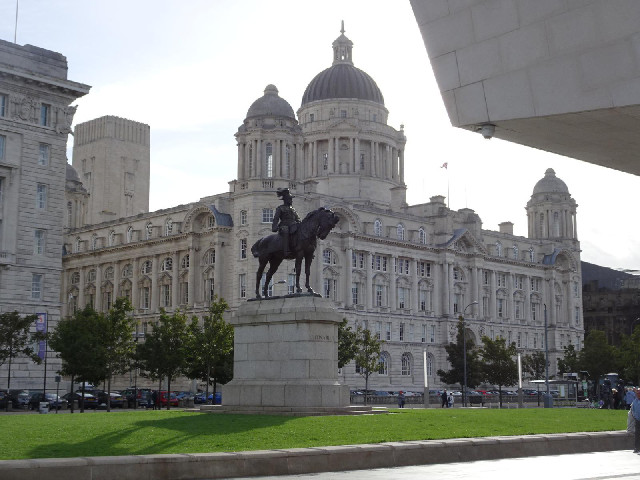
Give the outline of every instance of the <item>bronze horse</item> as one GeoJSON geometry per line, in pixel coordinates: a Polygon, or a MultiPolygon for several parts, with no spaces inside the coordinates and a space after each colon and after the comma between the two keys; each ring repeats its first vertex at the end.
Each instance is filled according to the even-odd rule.
{"type": "Polygon", "coordinates": [[[309,293],[315,293],[309,283],[310,269],[317,243],[317,238],[324,239],[339,221],[339,217],[332,211],[322,207],[311,212],[298,224],[295,232],[291,234],[290,247],[290,254],[285,258],[282,237],[278,234],[272,234],[258,240],[251,248],[252,255],[259,259],[259,266],[256,276],[256,298],[263,298],[260,294],[260,282],[267,263],[270,265],[266,275],[263,291],[263,296],[268,297],[268,287],[271,279],[284,259],[290,260],[295,259],[296,293],[302,293],[300,286],[300,277],[302,260],[305,259],[306,288],[309,293]]]}

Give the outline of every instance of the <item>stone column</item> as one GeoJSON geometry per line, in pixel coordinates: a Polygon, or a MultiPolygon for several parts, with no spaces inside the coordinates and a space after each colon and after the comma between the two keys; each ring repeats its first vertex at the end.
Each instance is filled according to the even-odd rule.
{"type": "Polygon", "coordinates": [[[172,307],[174,310],[178,308],[179,304],[179,257],[178,252],[173,252],[172,257],[172,300],[172,307]]]}
{"type": "Polygon", "coordinates": [[[239,141],[237,145],[238,149],[238,158],[237,173],[237,177],[238,181],[239,181],[243,180],[245,175],[244,172],[244,143],[240,142],[239,141]]]}
{"type": "Polygon", "coordinates": [[[371,152],[371,173],[370,173],[373,177],[377,176],[377,172],[376,165],[377,157],[375,149],[376,143],[372,140],[371,142],[370,140],[371,152]]]}
{"type": "Polygon", "coordinates": [[[355,160],[353,172],[355,173],[357,172],[364,173],[361,171],[360,162],[360,140],[357,136],[354,139],[354,152],[355,160]]]}
{"type": "Polygon", "coordinates": [[[224,261],[225,256],[222,251],[225,247],[222,246],[220,241],[219,243],[218,241],[216,249],[216,261],[214,267],[214,293],[218,295],[218,298],[222,298],[226,295],[230,298],[232,297],[231,292],[223,292],[222,285],[223,287],[223,281],[222,277],[224,261]]]}
{"type": "Polygon", "coordinates": [[[414,316],[419,310],[419,305],[418,284],[419,280],[418,275],[418,259],[411,259],[411,277],[412,281],[411,298],[411,309],[414,316]]]}
{"type": "Polygon", "coordinates": [[[401,184],[405,184],[404,175],[404,168],[405,164],[404,157],[404,150],[399,150],[400,156],[399,162],[400,172],[400,182],[401,184]]]}
{"type": "Polygon", "coordinates": [[[158,311],[159,299],[160,294],[159,281],[159,255],[152,255],[152,274],[151,297],[150,312],[155,313],[158,311]]]}
{"type": "Polygon", "coordinates": [[[114,303],[116,298],[122,296],[120,291],[121,277],[120,279],[121,271],[119,262],[115,261],[113,265],[114,273],[113,283],[114,285],[114,303]]]}
{"type": "Polygon", "coordinates": [[[352,296],[352,292],[351,292],[353,280],[353,266],[352,257],[353,249],[349,247],[345,250],[346,256],[346,261],[344,262],[346,266],[346,274],[345,276],[346,280],[346,284],[343,290],[346,296],[344,304],[347,308],[353,306],[352,296]]]}
{"type": "Polygon", "coordinates": [[[135,311],[140,309],[139,296],[139,286],[140,270],[139,260],[137,256],[133,258],[132,267],[132,275],[131,279],[132,285],[132,305],[135,311]]]}
{"type": "Polygon", "coordinates": [[[492,320],[495,321],[497,320],[496,309],[496,273],[493,269],[490,276],[491,278],[490,283],[490,292],[491,292],[489,301],[490,305],[490,315],[492,320]]]}
{"type": "MultiPolygon", "coordinates": [[[[446,265],[448,278],[447,279],[448,291],[446,292],[448,301],[447,306],[448,304],[448,311],[450,315],[454,315],[454,310],[453,306],[454,302],[454,294],[453,296],[454,288],[454,277],[453,270],[454,268],[453,263],[448,262],[446,265]]],[[[464,308],[464,305],[461,305],[461,308],[464,308]]]]}
{"type": "Polygon", "coordinates": [[[259,178],[262,178],[263,174],[263,160],[261,148],[261,139],[256,139],[255,142],[255,163],[256,173],[259,178]]]}
{"type": "Polygon", "coordinates": [[[84,309],[85,305],[85,272],[82,266],[79,270],[80,276],[80,280],[78,286],[79,293],[78,294],[78,310],[84,309]]]}
{"type": "Polygon", "coordinates": [[[102,286],[103,281],[102,276],[102,266],[98,264],[96,267],[96,278],[95,282],[96,290],[95,309],[98,313],[102,311],[102,293],[103,295],[102,286]]]}
{"type": "Polygon", "coordinates": [[[333,142],[334,140],[334,151],[333,172],[335,173],[340,173],[339,164],[340,163],[339,158],[339,137],[334,137],[333,142]]]}
{"type": "Polygon", "coordinates": [[[365,255],[365,267],[366,285],[365,287],[366,293],[365,303],[367,311],[373,307],[373,286],[372,282],[373,278],[373,273],[371,265],[372,259],[372,253],[368,252],[365,255]]]}
{"type": "Polygon", "coordinates": [[[187,302],[189,306],[194,306],[195,302],[196,284],[195,275],[196,271],[199,267],[200,263],[199,254],[195,249],[192,241],[191,247],[189,248],[190,262],[188,274],[188,302],[187,302]]]}
{"type": "Polygon", "coordinates": [[[527,321],[527,323],[532,322],[531,309],[531,277],[527,275],[524,280],[524,284],[525,298],[524,307],[525,311],[523,316],[527,321]]]}
{"type": "Polygon", "coordinates": [[[397,311],[397,268],[398,256],[391,256],[390,259],[391,261],[389,277],[390,278],[389,293],[389,307],[391,312],[397,311]]]}

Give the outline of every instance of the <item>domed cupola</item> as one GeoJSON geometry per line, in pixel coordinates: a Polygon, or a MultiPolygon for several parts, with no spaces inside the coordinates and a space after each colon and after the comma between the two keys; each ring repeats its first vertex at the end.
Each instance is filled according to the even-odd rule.
{"type": "Polygon", "coordinates": [[[577,205],[564,181],[557,177],[554,169],[550,168],[545,171],[545,176],[535,184],[531,198],[527,204],[526,208],[528,215],[528,228],[529,238],[544,239],[566,239],[577,240],[576,211],[577,205]]]}
{"type": "Polygon", "coordinates": [[[265,88],[263,96],[254,101],[247,112],[246,119],[265,116],[278,117],[285,117],[295,120],[295,115],[293,110],[289,103],[278,95],[278,90],[274,85],[270,84],[265,88]]]}
{"type": "Polygon", "coordinates": [[[333,62],[332,66],[319,73],[309,84],[304,92],[301,107],[315,101],[333,99],[355,99],[372,101],[384,106],[384,98],[375,81],[366,73],[353,65],[352,52],[353,43],[344,34],[344,22],[342,22],[341,35],[332,43],[333,53],[333,62]]]}

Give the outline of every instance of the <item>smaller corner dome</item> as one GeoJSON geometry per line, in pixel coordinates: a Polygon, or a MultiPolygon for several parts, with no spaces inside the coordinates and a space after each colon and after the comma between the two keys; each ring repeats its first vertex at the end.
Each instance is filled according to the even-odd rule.
{"type": "Polygon", "coordinates": [[[534,187],[533,191],[533,195],[545,193],[564,193],[569,194],[568,188],[564,181],[556,177],[555,171],[551,168],[546,170],[545,175],[542,179],[538,181],[534,187]]]}
{"type": "Polygon", "coordinates": [[[66,166],[66,180],[68,181],[72,181],[81,183],[80,177],[75,169],[71,164],[67,163],[66,166]]]}
{"type": "Polygon", "coordinates": [[[250,118],[262,116],[266,116],[287,117],[295,120],[295,115],[293,110],[289,103],[278,95],[278,90],[275,85],[269,84],[264,91],[264,95],[253,102],[247,113],[246,118],[250,118]]]}

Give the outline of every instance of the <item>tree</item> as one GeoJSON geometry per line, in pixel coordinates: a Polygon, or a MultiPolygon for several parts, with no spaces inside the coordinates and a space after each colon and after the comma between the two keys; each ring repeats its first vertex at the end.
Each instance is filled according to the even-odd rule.
{"type": "Polygon", "coordinates": [[[338,326],[338,368],[342,368],[347,364],[354,359],[357,353],[357,335],[348,324],[347,320],[345,317],[338,326]]]}
{"type": "Polygon", "coordinates": [[[605,374],[615,370],[616,362],[614,349],[608,343],[604,332],[597,330],[591,330],[585,339],[583,348],[580,352],[579,356],[580,366],[589,373],[589,377],[597,383],[598,379],[605,374]]]}
{"type": "Polygon", "coordinates": [[[513,342],[507,347],[505,338],[499,337],[494,340],[486,336],[482,336],[483,346],[480,350],[483,364],[482,372],[483,378],[486,382],[498,386],[500,407],[502,407],[502,386],[507,386],[514,385],[518,380],[518,373],[516,361],[513,359],[517,354],[516,346],[513,342]]]}
{"type": "Polygon", "coordinates": [[[98,332],[101,337],[100,351],[95,353],[100,357],[103,364],[107,382],[107,411],[110,411],[111,378],[115,375],[125,373],[134,354],[136,345],[133,333],[135,326],[135,321],[129,314],[133,309],[128,299],[123,297],[116,300],[113,306],[106,315],[98,314],[97,321],[100,325],[98,332]]]}
{"type": "Polygon", "coordinates": [[[558,373],[561,374],[577,372],[581,371],[578,353],[572,343],[563,348],[564,352],[564,358],[558,358],[558,373]]]}
{"type": "MultiPolygon", "coordinates": [[[[11,374],[11,365],[13,360],[17,355],[21,355],[25,356],[37,364],[41,363],[41,359],[34,350],[31,345],[35,342],[44,339],[43,334],[38,332],[34,333],[29,332],[31,327],[37,319],[37,315],[28,315],[21,318],[17,311],[0,314],[0,366],[8,361],[7,392],[10,390],[11,374]]],[[[7,399],[6,406],[7,411],[10,402],[7,399]]]]}
{"type": "MultiPolygon", "coordinates": [[[[99,314],[88,304],[84,309],[79,310],[70,317],[61,319],[49,337],[49,346],[56,352],[58,357],[62,359],[62,367],[59,374],[71,376],[71,391],[73,391],[74,380],[82,381],[82,391],[84,399],[85,383],[89,382],[95,384],[105,378],[104,358],[101,353],[103,348],[103,339],[100,329],[104,327],[104,323],[99,314]]],[[[84,412],[84,402],[81,402],[81,412],[84,412]]]]}
{"type": "Polygon", "coordinates": [[[365,329],[358,325],[356,332],[356,345],[357,351],[354,358],[356,365],[356,371],[365,378],[365,404],[367,404],[367,394],[369,382],[369,377],[379,369],[379,363],[381,347],[383,341],[379,340],[373,335],[369,329],[365,329]]]}
{"type": "MultiPolygon", "coordinates": [[[[187,326],[187,315],[180,311],[176,311],[171,315],[167,314],[163,308],[161,314],[151,333],[146,335],[145,342],[138,345],[137,356],[142,368],[147,372],[142,374],[159,382],[159,390],[161,390],[162,378],[167,377],[167,391],[171,392],[171,380],[185,371],[187,352],[187,348],[192,344],[189,340],[190,331],[187,326]]],[[[170,409],[170,398],[167,398],[167,409],[170,409]]],[[[197,317],[193,317],[192,322],[197,321],[197,317]]]]}
{"type": "MultiPolygon", "coordinates": [[[[447,359],[452,368],[447,371],[440,369],[437,372],[442,382],[449,385],[456,384],[464,385],[464,364],[463,360],[464,356],[463,333],[464,324],[462,320],[459,320],[457,327],[456,343],[451,343],[444,348],[447,353],[447,359]]],[[[481,367],[478,357],[478,352],[475,347],[475,343],[469,334],[467,329],[466,349],[467,379],[467,386],[473,388],[480,384],[482,380],[481,367]]],[[[462,395],[466,395],[465,391],[462,395]]]]}
{"type": "Polygon", "coordinates": [[[545,354],[542,352],[536,352],[530,355],[525,355],[522,360],[522,368],[524,373],[526,377],[539,380],[545,377],[546,369],[546,363],[545,354]]]}
{"type": "Polygon", "coordinates": [[[213,383],[213,397],[215,402],[216,385],[221,381],[225,383],[231,379],[233,373],[232,368],[230,378],[228,369],[229,361],[229,355],[232,359],[234,336],[233,326],[225,322],[223,316],[229,306],[223,298],[219,300],[215,297],[209,308],[208,314],[204,316],[201,327],[196,320],[189,325],[190,332],[189,337],[190,346],[188,350],[186,377],[191,378],[197,378],[206,381],[206,397],[209,397],[209,385],[213,383]]]}
{"type": "Polygon", "coordinates": [[[623,378],[634,385],[640,384],[640,328],[636,328],[631,335],[623,335],[620,348],[619,349],[619,362],[621,366],[621,373],[623,378]]]}

